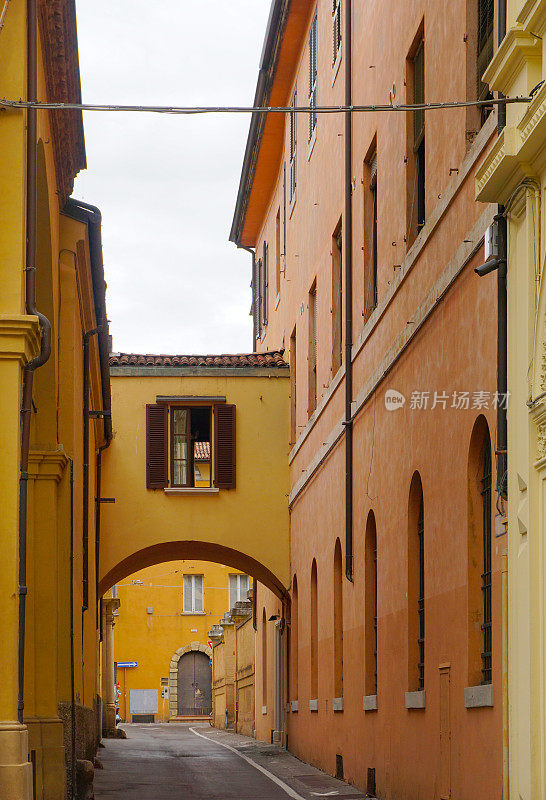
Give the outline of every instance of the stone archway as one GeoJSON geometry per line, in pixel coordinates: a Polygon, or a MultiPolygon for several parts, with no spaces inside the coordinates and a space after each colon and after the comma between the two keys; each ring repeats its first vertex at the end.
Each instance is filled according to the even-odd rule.
{"type": "Polygon", "coordinates": [[[183,655],[189,652],[201,652],[212,658],[212,650],[208,645],[204,645],[199,642],[192,642],[188,645],[180,648],[175,652],[171,658],[169,672],[169,717],[177,717],[178,706],[177,708],[178,698],[178,662],[183,655]]]}

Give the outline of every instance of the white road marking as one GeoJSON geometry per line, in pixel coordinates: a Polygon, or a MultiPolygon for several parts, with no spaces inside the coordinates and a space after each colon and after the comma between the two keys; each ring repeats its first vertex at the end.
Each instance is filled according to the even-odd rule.
{"type": "Polygon", "coordinates": [[[303,796],[298,793],[276,776],[263,767],[234,748],[222,742],[210,738],[198,732],[193,727],[188,729],[195,735],[217,745],[221,746],[235,754],[259,771],[280,787],[287,795],[295,800],[307,800],[303,796]]]}

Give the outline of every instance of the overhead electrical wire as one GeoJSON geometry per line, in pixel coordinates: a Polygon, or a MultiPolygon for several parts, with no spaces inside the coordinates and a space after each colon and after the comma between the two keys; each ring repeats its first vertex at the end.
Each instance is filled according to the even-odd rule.
{"type": "Polygon", "coordinates": [[[258,107],[248,106],[164,106],[72,103],[64,103],[40,101],[11,100],[0,97],[0,108],[13,109],[22,109],[33,108],[47,110],[67,110],[113,112],[134,112],[176,115],[196,115],[230,113],[254,114],[285,113],[304,113],[331,114],[351,112],[358,113],[422,111],[474,107],[478,108],[521,103],[530,103],[534,97],[530,96],[507,97],[477,101],[456,101],[416,104],[382,104],[323,106],[312,107],[272,106],[258,107]]]}

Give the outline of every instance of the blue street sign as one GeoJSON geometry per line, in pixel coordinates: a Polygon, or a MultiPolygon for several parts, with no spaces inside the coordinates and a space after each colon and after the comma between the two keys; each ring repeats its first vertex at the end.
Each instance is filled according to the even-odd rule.
{"type": "Polygon", "coordinates": [[[134,661],[129,661],[131,662],[117,662],[117,667],[120,668],[134,668],[138,667],[138,662],[134,661]]]}

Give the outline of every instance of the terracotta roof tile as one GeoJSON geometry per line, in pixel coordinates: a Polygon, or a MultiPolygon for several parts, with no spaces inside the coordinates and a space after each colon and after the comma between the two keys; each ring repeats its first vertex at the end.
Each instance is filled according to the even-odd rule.
{"type": "Polygon", "coordinates": [[[162,367],[197,367],[240,368],[284,368],[288,366],[283,357],[284,350],[260,353],[239,354],[205,355],[164,355],[115,353],[110,355],[110,366],[139,366],[162,367]]]}
{"type": "Polygon", "coordinates": [[[194,460],[199,461],[210,461],[210,442],[206,442],[196,441],[194,444],[194,460]]]}

